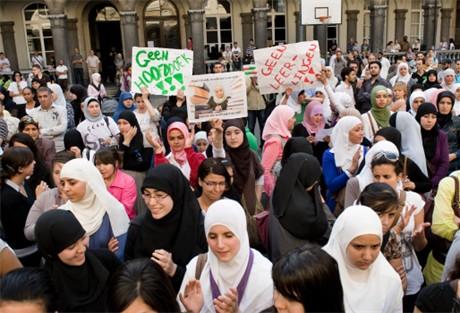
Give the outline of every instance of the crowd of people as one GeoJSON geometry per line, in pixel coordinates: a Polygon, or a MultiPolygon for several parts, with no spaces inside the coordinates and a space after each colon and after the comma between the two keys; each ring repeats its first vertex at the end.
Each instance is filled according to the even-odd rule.
{"type": "MultiPolygon", "coordinates": [[[[38,312],[292,312],[455,312],[459,311],[460,247],[460,60],[444,60],[439,65],[434,51],[399,58],[393,65],[382,53],[347,52],[336,49],[310,88],[261,96],[256,76],[247,78],[248,118],[189,123],[187,116],[187,99],[181,90],[158,106],[146,89],[131,94],[128,78],[121,89],[115,112],[103,111],[103,101],[107,95],[97,66],[91,69],[91,84],[63,84],[62,67],[56,77],[44,73],[41,64],[34,64],[28,81],[18,72],[3,80],[0,89],[0,143],[1,163],[0,198],[0,311],[34,309],[38,312]]],[[[223,57],[212,67],[216,76],[230,68],[223,57]]],[[[232,57],[232,70],[241,68],[232,57]]],[[[72,62],[83,63],[77,55],[72,62]]]]}

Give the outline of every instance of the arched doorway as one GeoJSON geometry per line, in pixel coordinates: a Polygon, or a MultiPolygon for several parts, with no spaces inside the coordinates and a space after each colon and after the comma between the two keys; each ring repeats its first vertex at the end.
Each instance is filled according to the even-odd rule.
{"type": "Polygon", "coordinates": [[[89,27],[91,38],[91,47],[100,58],[102,65],[102,72],[103,80],[108,83],[113,83],[115,80],[116,68],[114,64],[114,58],[116,53],[118,52],[122,53],[122,41],[120,23],[120,16],[116,8],[108,2],[96,5],[89,11],[89,27]]]}
{"type": "Polygon", "coordinates": [[[154,0],[147,4],[144,12],[145,30],[145,45],[149,46],[153,44],[155,47],[174,48],[180,48],[180,42],[179,23],[177,9],[171,1],[167,0],[154,0]]]}

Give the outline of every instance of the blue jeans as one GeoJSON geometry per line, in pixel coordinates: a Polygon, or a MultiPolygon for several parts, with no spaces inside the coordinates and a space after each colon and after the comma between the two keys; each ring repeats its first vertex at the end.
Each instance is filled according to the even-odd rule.
{"type": "Polygon", "coordinates": [[[248,127],[253,134],[255,134],[254,130],[256,124],[256,120],[258,120],[261,135],[263,130],[265,121],[265,111],[264,109],[262,110],[248,110],[248,127]]]}

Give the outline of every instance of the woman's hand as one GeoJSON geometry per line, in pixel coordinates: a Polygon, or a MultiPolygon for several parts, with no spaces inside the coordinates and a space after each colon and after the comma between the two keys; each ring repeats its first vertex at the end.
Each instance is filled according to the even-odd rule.
{"type": "Polygon", "coordinates": [[[126,133],[127,134],[123,134],[124,138],[123,144],[127,146],[129,146],[132,140],[133,139],[137,132],[137,128],[136,126],[132,126],[126,133]]]}
{"type": "Polygon", "coordinates": [[[421,223],[418,227],[414,229],[412,236],[412,239],[415,240],[422,240],[426,238],[425,235],[425,228],[429,227],[431,224],[427,222],[423,223],[421,223]]]}
{"type": "Polygon", "coordinates": [[[151,131],[147,131],[149,132],[146,132],[146,140],[151,144],[153,148],[155,153],[159,153],[164,152],[164,147],[160,138],[158,137],[160,136],[154,136],[154,135],[151,131]]]}
{"type": "Polygon", "coordinates": [[[413,205],[409,208],[408,208],[406,212],[401,216],[400,220],[396,226],[394,226],[394,230],[395,230],[397,234],[400,234],[405,228],[408,224],[412,216],[416,209],[416,207],[417,206],[413,205]]]}
{"type": "Polygon", "coordinates": [[[48,190],[48,185],[45,183],[47,182],[41,181],[39,185],[36,186],[35,191],[36,198],[38,198],[41,194],[47,190],[48,190]]]}
{"type": "Polygon", "coordinates": [[[187,311],[187,312],[196,313],[200,312],[202,307],[204,303],[203,294],[201,289],[201,285],[199,280],[190,280],[187,284],[184,290],[184,296],[181,292],[179,295],[179,298],[181,302],[187,311]]]}
{"type": "Polygon", "coordinates": [[[189,136],[185,138],[185,148],[189,148],[192,147],[193,142],[195,134],[195,130],[194,126],[192,127],[191,128],[191,129],[189,133],[189,136]]]}
{"type": "Polygon", "coordinates": [[[70,149],[71,152],[74,153],[75,157],[77,158],[81,158],[82,156],[81,151],[78,147],[74,146],[73,145],[70,149]]]}
{"type": "Polygon", "coordinates": [[[449,162],[450,162],[456,159],[457,157],[456,153],[449,153],[449,162]]]}
{"type": "Polygon", "coordinates": [[[114,253],[119,249],[119,241],[114,237],[113,237],[109,240],[108,245],[108,250],[114,253]]]}
{"type": "Polygon", "coordinates": [[[143,99],[148,99],[150,94],[149,93],[148,89],[146,87],[142,87],[141,90],[142,95],[143,99]]]}
{"type": "Polygon", "coordinates": [[[414,190],[416,186],[415,187],[415,183],[411,181],[407,176],[403,181],[403,188],[406,190],[414,190]]]}
{"type": "Polygon", "coordinates": [[[352,163],[349,169],[347,170],[353,175],[354,175],[358,169],[359,165],[359,160],[361,156],[361,149],[358,149],[355,153],[352,159],[352,163]]]}
{"type": "Polygon", "coordinates": [[[162,249],[156,249],[152,254],[152,255],[151,259],[161,266],[167,275],[168,274],[171,278],[175,274],[177,267],[177,265],[173,262],[172,258],[172,254],[162,249]]]}
{"type": "Polygon", "coordinates": [[[213,300],[214,306],[217,313],[235,313],[239,312],[238,307],[238,297],[237,290],[234,288],[230,288],[229,292],[213,300]]]}

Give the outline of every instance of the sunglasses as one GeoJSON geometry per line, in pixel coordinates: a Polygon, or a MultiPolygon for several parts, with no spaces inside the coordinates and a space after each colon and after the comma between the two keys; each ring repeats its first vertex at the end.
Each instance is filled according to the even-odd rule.
{"type": "Polygon", "coordinates": [[[374,155],[373,160],[378,160],[382,159],[387,160],[392,162],[396,162],[399,160],[399,156],[396,154],[392,152],[384,151],[380,151],[374,155]]]}

